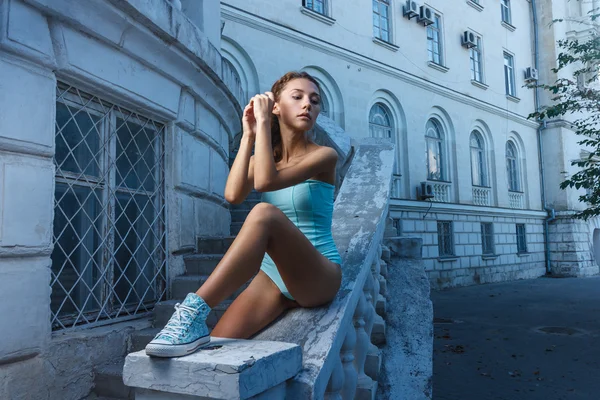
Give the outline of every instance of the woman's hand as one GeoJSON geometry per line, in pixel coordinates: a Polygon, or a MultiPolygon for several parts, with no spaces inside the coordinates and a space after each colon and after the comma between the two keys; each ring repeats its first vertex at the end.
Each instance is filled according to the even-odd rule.
{"type": "Polygon", "coordinates": [[[255,122],[270,122],[272,117],[272,113],[274,102],[274,97],[272,92],[265,92],[264,94],[260,94],[253,97],[251,101],[253,107],[255,122]]]}
{"type": "Polygon", "coordinates": [[[254,98],[250,100],[248,105],[244,108],[242,121],[243,129],[243,136],[253,139],[256,137],[256,120],[254,115],[253,102],[254,98]]]}

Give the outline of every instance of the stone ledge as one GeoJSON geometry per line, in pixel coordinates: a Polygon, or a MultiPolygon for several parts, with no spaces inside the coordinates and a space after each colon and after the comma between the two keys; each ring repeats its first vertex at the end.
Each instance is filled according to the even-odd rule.
{"type": "Polygon", "coordinates": [[[165,359],[153,358],[146,355],[144,351],[129,354],[126,359],[123,371],[123,379],[126,386],[162,392],[196,396],[200,399],[204,396],[213,399],[246,399],[275,387],[296,375],[302,367],[302,351],[299,345],[280,342],[216,338],[212,337],[210,346],[185,357],[165,359]]]}

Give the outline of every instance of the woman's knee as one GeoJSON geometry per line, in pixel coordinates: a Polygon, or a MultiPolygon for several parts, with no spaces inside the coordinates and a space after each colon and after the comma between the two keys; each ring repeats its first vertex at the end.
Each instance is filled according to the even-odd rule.
{"type": "Polygon", "coordinates": [[[246,221],[250,221],[254,223],[262,223],[268,225],[277,220],[285,216],[276,206],[268,203],[260,203],[254,206],[248,215],[246,221]]]}

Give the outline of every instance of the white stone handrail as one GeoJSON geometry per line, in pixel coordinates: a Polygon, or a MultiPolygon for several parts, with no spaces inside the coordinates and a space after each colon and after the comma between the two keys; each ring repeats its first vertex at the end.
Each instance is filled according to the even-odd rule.
{"type": "Polygon", "coordinates": [[[483,206],[491,206],[491,188],[477,186],[473,186],[472,191],[473,200],[473,204],[483,206]]]}
{"type": "Polygon", "coordinates": [[[515,192],[509,191],[509,204],[510,208],[519,209],[523,209],[524,207],[524,194],[521,192],[515,192]]]}
{"type": "Polygon", "coordinates": [[[384,340],[384,321],[376,312],[381,293],[385,292],[385,263],[381,261],[383,237],[387,219],[395,153],[392,143],[384,139],[369,138],[361,141],[335,202],[332,230],[335,242],[342,257],[343,278],[341,288],[333,302],[324,307],[294,309],[251,340],[230,340],[214,339],[213,344],[220,346],[199,351],[190,356],[168,360],[152,360],[141,351],[127,356],[123,374],[125,384],[136,388],[136,398],[143,399],[201,399],[353,399],[357,396],[373,398],[379,371],[379,349],[371,342],[380,343],[384,340]]]}
{"type": "Polygon", "coordinates": [[[451,183],[447,182],[433,181],[428,182],[433,186],[433,192],[434,196],[433,201],[438,202],[449,202],[451,195],[451,183]]]}
{"type": "Polygon", "coordinates": [[[384,320],[374,312],[381,289],[385,290],[385,281],[381,275],[381,247],[387,216],[393,170],[394,153],[393,145],[384,139],[363,139],[353,160],[335,204],[333,228],[334,239],[342,256],[343,274],[342,287],[335,300],[327,308],[307,309],[296,309],[258,335],[255,339],[287,342],[299,344],[303,350],[303,370],[287,383],[286,399],[354,399],[358,392],[363,392],[370,399],[376,386],[378,367],[373,365],[373,356],[379,353],[370,340],[376,336],[373,327],[381,329],[384,320]]]}

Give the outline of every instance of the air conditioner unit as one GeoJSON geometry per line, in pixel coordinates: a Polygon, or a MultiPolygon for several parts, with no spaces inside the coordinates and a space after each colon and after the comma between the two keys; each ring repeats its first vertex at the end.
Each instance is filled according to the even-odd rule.
{"type": "Polygon", "coordinates": [[[525,71],[525,81],[527,82],[536,81],[539,79],[538,70],[532,67],[528,67],[525,71]]]}
{"type": "Polygon", "coordinates": [[[419,200],[423,200],[427,199],[434,198],[433,187],[433,185],[427,182],[421,182],[419,187],[417,187],[417,196],[419,200]]]}
{"type": "Polygon", "coordinates": [[[415,17],[419,16],[419,8],[416,2],[417,1],[407,0],[403,8],[403,14],[405,18],[406,16],[409,20],[415,17]]]}
{"type": "Polygon", "coordinates": [[[462,46],[468,48],[476,47],[477,45],[477,35],[473,32],[469,30],[467,30],[463,32],[462,39],[462,46]]]}
{"type": "Polygon", "coordinates": [[[420,9],[420,13],[418,19],[417,17],[417,22],[423,25],[424,26],[430,25],[434,23],[434,11],[430,8],[426,6],[421,6],[420,9]]]}

